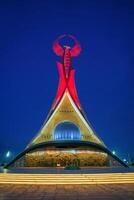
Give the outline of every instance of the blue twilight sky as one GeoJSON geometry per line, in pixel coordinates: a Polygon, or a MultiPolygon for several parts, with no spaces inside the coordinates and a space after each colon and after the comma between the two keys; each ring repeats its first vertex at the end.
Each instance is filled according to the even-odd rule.
{"type": "Polygon", "coordinates": [[[99,135],[110,149],[114,149],[121,158],[126,158],[129,156],[134,157],[134,1],[128,0],[41,0],[36,1],[32,0],[15,0],[1,0],[0,3],[0,159],[4,156],[6,151],[9,150],[15,155],[24,149],[25,147],[36,134],[42,125],[50,109],[56,93],[58,82],[58,75],[56,65],[56,61],[62,59],[54,54],[52,50],[52,43],[58,36],[65,33],[75,35],[80,42],[82,47],[82,51],[80,56],[73,59],[73,66],[76,70],[76,84],[80,100],[89,120],[99,135]]]}

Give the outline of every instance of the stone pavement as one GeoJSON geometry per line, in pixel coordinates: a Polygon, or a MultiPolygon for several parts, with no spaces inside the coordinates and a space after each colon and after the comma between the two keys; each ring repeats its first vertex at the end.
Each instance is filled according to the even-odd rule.
{"type": "Polygon", "coordinates": [[[134,200],[134,184],[108,184],[100,185],[102,184],[92,185],[22,185],[4,184],[0,184],[0,200],[89,200],[87,199],[94,200],[134,200]]]}

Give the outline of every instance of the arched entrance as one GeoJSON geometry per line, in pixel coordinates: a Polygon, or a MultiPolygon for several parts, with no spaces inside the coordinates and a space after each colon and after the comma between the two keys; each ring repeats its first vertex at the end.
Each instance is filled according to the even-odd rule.
{"type": "Polygon", "coordinates": [[[73,123],[69,121],[64,121],[66,122],[62,122],[55,127],[54,132],[54,136],[53,134],[54,140],[80,140],[81,138],[81,134],[79,128],[73,123]]]}

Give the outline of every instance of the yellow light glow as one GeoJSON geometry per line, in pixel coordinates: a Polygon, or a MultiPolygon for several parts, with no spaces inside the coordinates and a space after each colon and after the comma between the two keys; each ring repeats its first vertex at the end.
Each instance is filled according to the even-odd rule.
{"type": "Polygon", "coordinates": [[[16,174],[0,173],[0,183],[9,184],[42,184],[46,185],[61,184],[76,184],[74,185],[81,184],[115,184],[130,183],[134,183],[134,173],[117,173],[91,174],[16,174]]]}

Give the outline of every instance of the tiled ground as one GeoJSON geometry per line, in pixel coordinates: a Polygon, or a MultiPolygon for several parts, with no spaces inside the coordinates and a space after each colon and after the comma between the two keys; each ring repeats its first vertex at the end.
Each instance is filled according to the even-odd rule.
{"type": "Polygon", "coordinates": [[[134,184],[122,184],[92,185],[15,185],[1,184],[0,187],[0,200],[89,200],[87,199],[94,200],[134,200],[134,184]]]}

